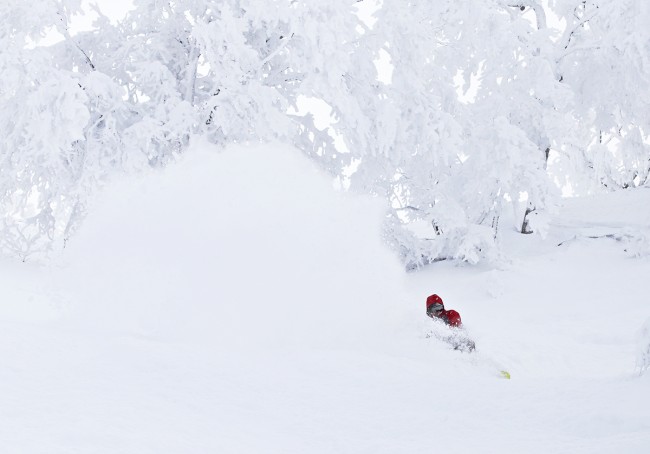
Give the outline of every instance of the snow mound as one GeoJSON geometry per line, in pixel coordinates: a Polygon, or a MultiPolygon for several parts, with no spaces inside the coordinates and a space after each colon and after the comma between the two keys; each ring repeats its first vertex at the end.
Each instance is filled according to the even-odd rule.
{"type": "Polygon", "coordinates": [[[241,346],[263,342],[269,345],[338,345],[379,339],[391,322],[399,297],[393,278],[401,273],[397,260],[383,244],[380,237],[382,209],[379,201],[335,192],[330,181],[296,150],[278,146],[234,147],[220,154],[204,143],[189,152],[177,165],[138,181],[127,181],[106,192],[67,251],[68,274],[81,284],[77,298],[85,322],[93,318],[99,327],[118,328],[138,335],[164,338],[206,336],[241,346]]]}
{"type": "Polygon", "coordinates": [[[606,238],[617,241],[623,245],[627,254],[633,257],[643,257],[650,256],[650,209],[650,188],[643,187],[586,197],[565,199],[560,213],[555,224],[560,227],[565,236],[557,239],[563,242],[581,238],[597,239],[606,238]]]}
{"type": "Polygon", "coordinates": [[[637,368],[640,374],[645,374],[649,368],[650,370],[650,317],[644,323],[637,335],[637,368]]]}

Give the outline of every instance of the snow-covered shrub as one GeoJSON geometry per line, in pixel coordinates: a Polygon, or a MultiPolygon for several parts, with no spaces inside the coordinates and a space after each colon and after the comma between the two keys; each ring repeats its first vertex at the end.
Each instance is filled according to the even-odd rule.
{"type": "Polygon", "coordinates": [[[481,261],[496,262],[502,258],[498,248],[494,228],[490,226],[476,225],[466,221],[462,210],[456,212],[456,216],[443,215],[444,210],[433,210],[434,213],[441,213],[439,217],[430,218],[426,221],[412,222],[405,224],[396,217],[390,217],[385,221],[384,230],[384,236],[390,246],[398,252],[402,261],[408,270],[414,270],[434,262],[444,260],[458,260],[474,264],[481,261]]]}

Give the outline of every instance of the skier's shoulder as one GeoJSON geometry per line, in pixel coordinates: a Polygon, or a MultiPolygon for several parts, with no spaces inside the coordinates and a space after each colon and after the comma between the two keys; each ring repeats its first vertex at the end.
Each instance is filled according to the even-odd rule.
{"type": "Polygon", "coordinates": [[[445,311],[445,316],[447,323],[451,326],[460,327],[462,324],[461,318],[459,313],[456,311],[452,309],[453,310],[449,310],[445,311]]]}

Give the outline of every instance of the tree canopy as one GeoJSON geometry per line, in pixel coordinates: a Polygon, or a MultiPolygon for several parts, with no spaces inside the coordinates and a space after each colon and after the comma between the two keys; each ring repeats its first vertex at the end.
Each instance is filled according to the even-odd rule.
{"type": "Polygon", "coordinates": [[[167,165],[198,135],[220,145],[250,141],[283,141],[294,145],[351,188],[386,197],[386,238],[411,269],[443,258],[475,262],[500,258],[499,235],[504,228],[543,235],[563,187],[578,192],[625,189],[650,184],[650,5],[640,0],[558,0],[486,1],[446,0],[431,2],[384,0],[373,5],[373,21],[362,21],[357,0],[314,2],[291,0],[136,0],[134,9],[116,24],[98,12],[93,30],[74,34],[69,25],[73,15],[82,13],[78,0],[39,0],[31,3],[9,0],[0,4],[0,70],[3,81],[0,87],[0,250],[24,260],[62,246],[83,219],[90,193],[114,174],[167,165]],[[318,125],[313,113],[298,106],[304,99],[331,110],[327,126],[318,125]],[[39,45],[39,39],[54,28],[65,39],[51,46],[39,45]]]}

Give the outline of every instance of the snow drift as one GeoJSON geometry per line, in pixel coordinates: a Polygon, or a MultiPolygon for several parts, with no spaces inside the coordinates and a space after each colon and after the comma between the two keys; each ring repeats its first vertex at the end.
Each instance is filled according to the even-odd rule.
{"type": "Polygon", "coordinates": [[[335,345],[362,342],[375,343],[385,337],[400,301],[396,279],[401,275],[398,262],[382,243],[380,234],[382,210],[380,202],[335,192],[330,181],[296,150],[277,146],[235,147],[220,155],[210,146],[191,150],[178,165],[140,181],[124,182],[106,195],[67,250],[69,272],[80,291],[77,302],[85,318],[91,313],[98,326],[120,327],[133,333],[160,338],[210,336],[232,345],[266,343],[280,346],[335,345]]]}

